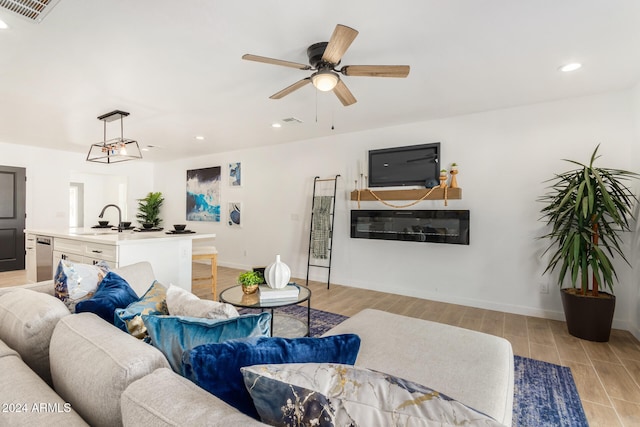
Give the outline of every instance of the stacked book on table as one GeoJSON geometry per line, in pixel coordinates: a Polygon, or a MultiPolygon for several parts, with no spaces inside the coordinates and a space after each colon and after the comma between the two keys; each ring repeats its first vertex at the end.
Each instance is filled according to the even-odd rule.
{"type": "Polygon", "coordinates": [[[259,293],[260,301],[263,302],[285,300],[297,299],[299,294],[299,288],[292,283],[280,289],[274,289],[266,285],[259,285],[259,293]]]}

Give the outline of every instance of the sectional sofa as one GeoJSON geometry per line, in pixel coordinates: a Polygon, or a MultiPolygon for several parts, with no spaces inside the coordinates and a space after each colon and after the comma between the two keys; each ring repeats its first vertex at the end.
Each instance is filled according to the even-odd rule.
{"type": "MultiPolygon", "coordinates": [[[[173,372],[163,354],[154,347],[131,336],[91,313],[70,314],[65,305],[54,297],[52,281],[0,289],[0,425],[97,426],[247,426],[264,424],[240,412],[185,378],[173,372]]],[[[356,366],[369,368],[428,386],[491,417],[502,425],[511,425],[514,377],[512,348],[506,340],[477,332],[374,310],[364,310],[327,332],[326,336],[348,333],[357,334],[361,340],[356,366]]],[[[140,263],[115,270],[141,297],[155,279],[149,263],[140,263]]]]}

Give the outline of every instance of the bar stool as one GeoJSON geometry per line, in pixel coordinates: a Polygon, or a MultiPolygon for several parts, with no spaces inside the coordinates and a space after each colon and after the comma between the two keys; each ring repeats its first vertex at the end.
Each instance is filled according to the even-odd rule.
{"type": "Polygon", "coordinates": [[[211,266],[211,276],[203,277],[197,277],[199,278],[192,277],[192,281],[211,281],[211,288],[213,296],[213,300],[216,301],[217,287],[217,251],[215,246],[194,246],[192,250],[192,261],[201,260],[210,260],[211,266]]]}

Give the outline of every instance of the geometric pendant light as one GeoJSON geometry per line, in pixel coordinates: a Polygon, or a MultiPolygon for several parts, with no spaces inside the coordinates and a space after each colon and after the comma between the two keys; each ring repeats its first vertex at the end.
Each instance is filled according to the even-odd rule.
{"type": "Polygon", "coordinates": [[[130,113],[118,110],[116,110],[98,117],[98,119],[104,122],[104,137],[102,142],[91,145],[89,152],[86,159],[88,161],[108,164],[137,159],[142,159],[142,155],[139,147],[137,141],[123,138],[123,118],[129,115],[130,113]],[[107,141],[106,136],[106,123],[117,120],[120,119],[121,129],[121,133],[119,138],[115,138],[107,141]]]}

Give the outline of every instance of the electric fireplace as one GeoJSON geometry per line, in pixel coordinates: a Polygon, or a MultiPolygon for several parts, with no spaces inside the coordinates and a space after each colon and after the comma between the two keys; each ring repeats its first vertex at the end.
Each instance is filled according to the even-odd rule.
{"type": "Polygon", "coordinates": [[[469,222],[470,214],[469,210],[351,210],[351,237],[355,238],[408,241],[413,242],[440,243],[469,245],[469,222]]]}

